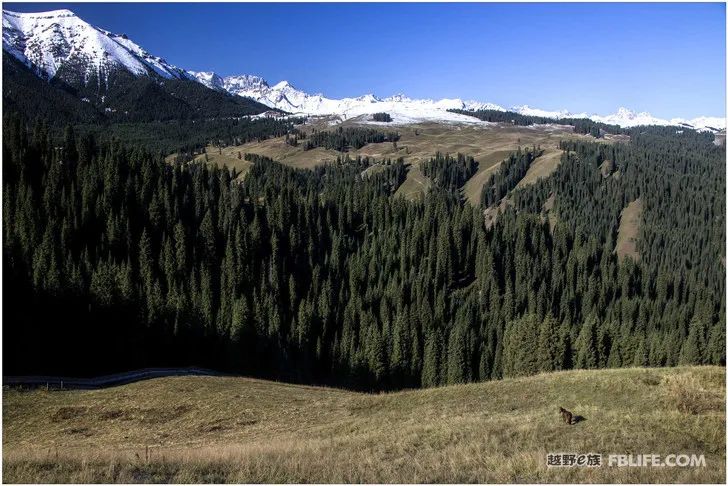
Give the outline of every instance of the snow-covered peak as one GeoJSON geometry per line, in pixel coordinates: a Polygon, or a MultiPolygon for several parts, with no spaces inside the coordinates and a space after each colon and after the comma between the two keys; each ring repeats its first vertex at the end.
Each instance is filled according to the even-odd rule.
{"type": "Polygon", "coordinates": [[[370,93],[359,97],[355,98],[357,101],[361,101],[367,103],[376,103],[380,101],[382,101],[374,95],[370,93]]]}
{"type": "MultiPolygon", "coordinates": [[[[223,88],[233,94],[249,97],[265,105],[295,114],[320,116],[332,115],[342,119],[371,115],[377,112],[387,112],[393,117],[393,123],[410,123],[420,121],[437,121],[471,123],[481,123],[476,118],[454,113],[449,110],[477,111],[481,110],[511,111],[522,115],[556,119],[571,118],[587,118],[600,122],[627,128],[640,125],[678,125],[701,130],[720,130],[726,127],[726,119],[715,117],[700,117],[690,120],[675,118],[669,120],[657,118],[646,112],[637,113],[624,107],[620,107],[615,114],[606,115],[575,113],[565,109],[559,110],[545,110],[525,105],[518,105],[507,109],[497,104],[472,100],[464,101],[458,98],[434,100],[430,99],[413,99],[401,93],[380,99],[372,93],[352,98],[332,99],[320,94],[308,94],[296,88],[288,81],[281,81],[271,86],[261,77],[248,75],[228,76],[223,79],[223,88]]],[[[218,87],[218,83],[210,79],[220,78],[213,73],[203,73],[189,72],[201,82],[210,87],[218,87]]]]}
{"type": "MultiPolygon", "coordinates": [[[[320,116],[331,115],[343,119],[361,117],[371,122],[369,115],[379,112],[387,112],[393,117],[393,123],[409,123],[425,121],[437,121],[467,123],[486,123],[467,115],[453,113],[449,110],[487,110],[508,111],[498,104],[470,100],[464,101],[458,98],[434,100],[430,99],[414,99],[402,94],[381,98],[373,94],[341,99],[328,98],[321,94],[309,94],[296,88],[289,81],[281,81],[271,86],[264,79],[257,76],[242,75],[224,78],[224,89],[233,94],[249,97],[265,105],[294,114],[320,116]]],[[[710,117],[702,117],[691,120],[674,119],[665,120],[654,117],[647,113],[637,113],[622,107],[615,114],[603,116],[584,113],[574,113],[567,110],[550,111],[531,107],[525,104],[507,109],[524,115],[558,119],[567,118],[589,118],[596,121],[627,127],[642,125],[689,125],[697,128],[721,129],[725,127],[725,119],[710,117]]],[[[194,73],[200,82],[209,85],[207,78],[201,80],[200,73],[194,73]]]]}
{"type": "Polygon", "coordinates": [[[693,128],[713,130],[712,131],[725,129],[726,125],[726,121],[724,118],[714,117],[707,117],[703,116],[688,120],[680,118],[675,118],[671,120],[674,124],[687,125],[693,128]]]}
{"type": "Polygon", "coordinates": [[[385,97],[383,101],[397,102],[404,102],[411,101],[411,99],[405,95],[400,93],[386,98],[385,97]]]}
{"type": "Polygon", "coordinates": [[[272,89],[277,90],[296,89],[288,81],[284,80],[278,83],[272,87],[272,89]]]}
{"type": "Polygon", "coordinates": [[[594,121],[626,128],[637,126],[659,125],[664,126],[683,126],[700,130],[720,130],[725,128],[726,122],[724,118],[712,117],[700,117],[690,120],[678,118],[664,119],[656,117],[647,112],[636,112],[624,107],[619,107],[615,113],[607,115],[580,113],[572,113],[567,110],[553,111],[541,110],[524,105],[513,107],[512,111],[525,115],[536,116],[559,119],[564,118],[588,118],[594,121]]]}
{"type": "MultiPolygon", "coordinates": [[[[408,123],[420,121],[438,121],[472,123],[485,123],[471,116],[453,113],[449,110],[506,110],[497,104],[457,99],[413,99],[401,94],[383,98],[370,94],[352,98],[333,99],[320,94],[309,94],[296,88],[286,80],[271,86],[260,76],[245,75],[222,77],[212,72],[188,72],[169,64],[162,58],[151,54],[123,34],[115,34],[88,24],[68,9],[36,13],[19,13],[3,10],[3,49],[46,79],[54,78],[60,70],[66,66],[79,73],[86,82],[93,73],[105,78],[114,69],[122,69],[139,76],[143,75],[196,80],[208,87],[251,98],[268,106],[295,114],[316,115],[334,115],[341,119],[360,117],[368,120],[370,115],[377,112],[389,112],[395,123],[408,123]]],[[[725,118],[701,117],[690,120],[675,118],[669,120],[657,118],[647,113],[636,113],[625,108],[619,108],[616,113],[606,116],[582,113],[575,114],[567,110],[549,111],[522,105],[509,109],[521,114],[558,119],[586,117],[596,121],[627,127],[642,125],[676,125],[710,130],[725,129],[725,118]]]]}
{"type": "Polygon", "coordinates": [[[162,58],[150,54],[124,35],[117,35],[93,26],[84,21],[68,9],[36,13],[20,13],[3,10],[3,49],[43,77],[52,78],[65,66],[81,69],[85,80],[92,74],[106,76],[114,68],[124,69],[136,75],[148,75],[155,73],[164,78],[187,78],[186,72],[165,62],[162,58]]]}
{"type": "Polygon", "coordinates": [[[558,119],[561,118],[585,118],[589,116],[585,113],[577,114],[572,113],[567,110],[549,111],[531,107],[528,105],[514,106],[511,110],[523,115],[558,119]]]}
{"type": "Polygon", "coordinates": [[[223,84],[226,90],[227,90],[234,94],[238,94],[239,91],[262,91],[270,88],[267,83],[262,77],[251,75],[241,75],[237,76],[230,76],[223,78],[223,84]]]}
{"type": "Polygon", "coordinates": [[[196,80],[211,89],[224,90],[224,79],[217,74],[213,72],[204,72],[188,71],[189,74],[196,80]]]}
{"type": "MultiPolygon", "coordinates": [[[[704,122],[706,117],[697,118],[693,120],[685,120],[677,118],[667,120],[653,116],[646,112],[637,113],[627,108],[621,107],[614,114],[603,116],[593,114],[590,118],[593,120],[612,125],[618,125],[622,127],[633,127],[641,125],[686,125],[698,129],[704,129],[708,127],[704,122]]],[[[721,119],[711,119],[714,120],[720,120],[715,128],[725,128],[725,120],[721,119]]]]}
{"type": "Polygon", "coordinates": [[[484,110],[507,111],[506,109],[499,105],[493,103],[485,102],[481,102],[473,100],[469,100],[464,102],[463,110],[473,110],[471,111],[484,110]]]}
{"type": "Polygon", "coordinates": [[[670,123],[666,120],[662,120],[652,116],[651,114],[644,112],[637,113],[624,107],[620,107],[615,114],[600,117],[596,114],[594,119],[598,118],[597,121],[601,121],[605,123],[613,124],[628,127],[626,126],[649,125],[667,125],[670,123]]]}
{"type": "Polygon", "coordinates": [[[72,17],[76,17],[75,13],[70,10],[66,9],[59,9],[55,10],[42,12],[14,12],[4,11],[16,17],[29,18],[53,18],[72,17]]]}
{"type": "Polygon", "coordinates": [[[150,54],[140,46],[131,40],[124,34],[118,35],[107,32],[105,33],[118,43],[125,47],[143,61],[159,75],[165,78],[175,78],[180,79],[191,78],[187,72],[168,63],[163,58],[150,54]]]}

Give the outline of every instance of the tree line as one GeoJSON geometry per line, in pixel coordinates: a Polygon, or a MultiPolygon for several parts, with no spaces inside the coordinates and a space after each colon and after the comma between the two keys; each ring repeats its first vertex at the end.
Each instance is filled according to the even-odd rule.
{"type": "Polygon", "coordinates": [[[378,129],[354,127],[339,127],[334,130],[314,130],[306,139],[304,150],[310,150],[319,147],[338,151],[345,152],[352,148],[359,149],[365,145],[371,143],[376,143],[391,142],[396,143],[399,139],[399,133],[390,131],[386,132],[378,129]]]}
{"type": "Polygon", "coordinates": [[[553,118],[520,114],[516,112],[495,110],[472,110],[452,109],[448,111],[474,117],[488,122],[505,123],[522,126],[527,126],[535,124],[554,124],[569,125],[574,127],[574,133],[589,134],[597,138],[603,137],[604,133],[615,134],[623,134],[626,130],[617,125],[612,125],[594,121],[587,118],[576,118],[566,117],[557,119],[553,118]]]}
{"type": "Polygon", "coordinates": [[[464,185],[466,181],[476,173],[478,169],[478,163],[471,157],[458,153],[455,159],[448,154],[444,155],[438,152],[433,158],[421,164],[421,171],[437,186],[451,192],[455,192],[464,185]]]}
{"type": "Polygon", "coordinates": [[[392,118],[391,115],[385,112],[377,112],[372,115],[372,117],[373,121],[382,122],[392,122],[392,118]]]}
{"type": "Polygon", "coordinates": [[[487,208],[497,203],[513,189],[526,174],[532,163],[536,158],[542,155],[543,151],[540,147],[536,147],[523,149],[519,147],[516,152],[510,154],[506,159],[502,161],[496,172],[489,177],[481,189],[481,206],[487,208]]]}

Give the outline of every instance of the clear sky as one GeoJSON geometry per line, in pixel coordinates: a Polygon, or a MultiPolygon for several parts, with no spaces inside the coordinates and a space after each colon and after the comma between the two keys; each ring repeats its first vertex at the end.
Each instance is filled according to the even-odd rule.
{"type": "Polygon", "coordinates": [[[725,4],[250,4],[93,4],[53,3],[22,4],[4,3],[6,9],[26,12],[68,8],[93,25],[127,35],[150,52],[188,70],[212,70],[222,75],[258,74],[272,84],[285,79],[304,91],[335,97],[356,96],[371,92],[381,97],[402,92],[412,97],[477,99],[507,106],[525,104],[544,109],[568,109],[574,112],[612,113],[620,106],[662,117],[725,116],[726,62],[725,4]]]}

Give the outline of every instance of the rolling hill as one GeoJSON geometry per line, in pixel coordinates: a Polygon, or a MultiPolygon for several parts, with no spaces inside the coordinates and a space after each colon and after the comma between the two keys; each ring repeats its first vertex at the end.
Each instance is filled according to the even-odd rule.
{"type": "Polygon", "coordinates": [[[498,381],[383,394],[369,394],[232,377],[181,377],[154,379],[96,391],[3,390],[3,482],[355,482],[681,482],[724,483],[725,474],[725,367],[686,367],[669,369],[580,370],[498,381]],[[608,466],[608,454],[653,454],[704,454],[706,466],[677,468],[608,466]],[[547,468],[546,453],[602,453],[602,467],[547,468]],[[562,405],[585,419],[574,425],[565,425],[557,412],[562,405]]]}

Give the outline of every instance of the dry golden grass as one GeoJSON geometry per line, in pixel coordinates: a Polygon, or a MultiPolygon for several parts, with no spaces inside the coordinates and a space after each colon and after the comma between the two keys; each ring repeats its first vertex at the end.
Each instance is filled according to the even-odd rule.
{"type": "Polygon", "coordinates": [[[698,415],[703,413],[720,407],[725,400],[725,396],[721,394],[710,386],[710,383],[706,383],[698,376],[691,374],[679,374],[675,375],[670,375],[665,377],[665,384],[667,392],[667,400],[680,412],[698,415]]]}
{"type": "Polygon", "coordinates": [[[609,177],[612,173],[611,170],[611,161],[607,160],[605,160],[600,164],[599,169],[601,174],[603,178],[609,177]]]}
{"type": "Polygon", "coordinates": [[[515,188],[520,188],[536,182],[540,179],[550,176],[559,166],[561,159],[562,151],[555,147],[549,147],[544,150],[544,153],[533,161],[526,174],[517,184],[515,188]]]}
{"type": "Polygon", "coordinates": [[[628,143],[630,140],[630,136],[625,134],[606,134],[599,140],[608,143],[628,143]]]}
{"type": "Polygon", "coordinates": [[[497,170],[502,162],[513,150],[497,150],[478,160],[479,164],[477,172],[465,183],[462,189],[463,195],[470,204],[476,207],[480,205],[483,185],[486,183],[491,174],[497,170]]]}
{"type": "Polygon", "coordinates": [[[637,241],[639,233],[642,211],[642,203],[640,198],[629,203],[622,211],[621,214],[615,251],[620,261],[628,256],[638,262],[640,257],[637,247],[637,241]]]}
{"type": "MultiPolygon", "coordinates": [[[[406,126],[396,125],[383,127],[387,130],[396,130],[401,136],[397,144],[387,143],[368,144],[360,149],[349,151],[349,157],[366,156],[380,160],[385,158],[396,159],[401,157],[411,166],[406,179],[395,194],[411,200],[422,197],[432,184],[419,168],[420,164],[439,152],[453,155],[459,153],[474,157],[479,163],[479,169],[463,188],[463,196],[476,207],[480,202],[481,189],[488,176],[507,155],[521,146],[541,145],[546,151],[526,176],[524,185],[549,175],[558,165],[559,159],[558,141],[567,138],[594,138],[584,135],[574,134],[571,127],[542,125],[525,127],[499,124],[477,125],[434,123],[423,123],[406,126]]],[[[309,168],[335,161],[340,152],[319,148],[307,151],[303,150],[304,141],[295,148],[285,143],[285,136],[221,149],[210,146],[207,150],[207,162],[221,167],[225,165],[244,174],[250,166],[248,162],[237,158],[238,154],[253,153],[266,156],[291,167],[309,168]]],[[[333,129],[328,119],[318,119],[297,128],[307,132],[316,129],[333,129]]],[[[361,126],[361,120],[352,119],[339,124],[343,126],[361,126]]],[[[196,158],[197,162],[205,160],[203,155],[196,158]]],[[[173,160],[174,154],[167,158],[173,160]]]]}
{"type": "MultiPolygon", "coordinates": [[[[583,136],[573,134],[572,130],[566,127],[538,126],[526,127],[503,125],[466,125],[427,123],[405,127],[396,127],[401,135],[398,147],[401,156],[416,167],[433,156],[437,152],[453,154],[460,153],[474,158],[479,164],[478,170],[465,184],[462,191],[465,199],[475,206],[479,205],[482,187],[490,174],[508,155],[520,146],[540,145],[547,150],[557,150],[558,140],[583,136]]],[[[429,186],[421,172],[411,170],[405,182],[396,193],[409,199],[420,197],[426,192],[429,186]]]]}
{"type": "Polygon", "coordinates": [[[551,231],[553,232],[554,228],[558,221],[558,217],[555,210],[553,209],[555,204],[556,196],[553,192],[547,199],[543,204],[542,213],[548,220],[551,231]]]}
{"type": "MultiPolygon", "coordinates": [[[[233,169],[240,175],[238,176],[243,178],[252,165],[252,163],[244,159],[245,153],[238,150],[234,147],[220,148],[210,145],[206,147],[206,153],[198,155],[194,158],[194,162],[203,163],[205,162],[212,166],[216,166],[220,168],[226,167],[229,169],[233,169]]],[[[171,154],[164,159],[168,163],[173,163],[177,154],[171,154]]]]}
{"type": "Polygon", "coordinates": [[[103,390],[58,392],[3,390],[3,481],[8,482],[611,482],[722,482],[725,478],[725,368],[713,367],[685,368],[572,371],[509,380],[385,394],[365,394],[333,389],[285,384],[241,378],[181,377],[158,379],[103,390]],[[546,468],[545,461],[547,452],[650,453],[705,453],[706,468],[546,468]],[[557,414],[560,405],[587,419],[575,426],[564,425],[557,414]]]}
{"type": "Polygon", "coordinates": [[[503,213],[508,207],[512,207],[514,205],[507,195],[496,205],[491,206],[483,210],[484,220],[486,227],[489,228],[493,226],[497,220],[501,213],[503,213]]]}
{"type": "Polygon", "coordinates": [[[432,183],[430,179],[424,175],[418,165],[409,165],[408,168],[407,175],[403,183],[400,185],[395,194],[397,196],[403,197],[409,200],[413,200],[424,197],[424,196],[429,189],[432,183]]]}

